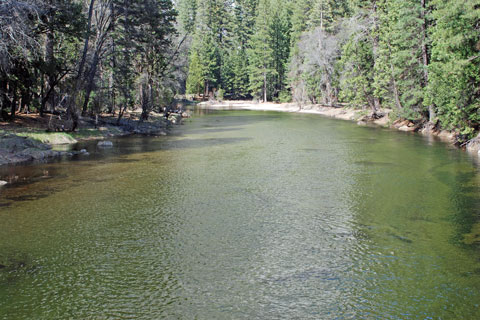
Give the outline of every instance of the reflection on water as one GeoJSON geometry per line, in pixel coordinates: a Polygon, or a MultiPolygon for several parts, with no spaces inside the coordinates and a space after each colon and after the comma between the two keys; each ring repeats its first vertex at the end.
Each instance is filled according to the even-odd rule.
{"type": "Polygon", "coordinates": [[[89,150],[91,157],[78,157],[76,161],[1,168],[0,177],[10,177],[14,183],[0,191],[0,318],[5,319],[155,319],[159,318],[204,319],[429,319],[479,319],[480,283],[480,255],[478,250],[480,183],[478,172],[468,155],[420,137],[307,115],[282,114],[266,112],[208,111],[175,130],[171,136],[154,138],[133,137],[116,140],[112,149],[97,149],[94,143],[77,146],[89,150]]]}

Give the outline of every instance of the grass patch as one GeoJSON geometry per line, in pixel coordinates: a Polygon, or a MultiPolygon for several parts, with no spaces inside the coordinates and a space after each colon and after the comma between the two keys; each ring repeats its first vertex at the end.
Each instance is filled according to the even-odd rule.
{"type": "Polygon", "coordinates": [[[30,138],[39,141],[43,143],[54,145],[69,144],[77,143],[77,140],[71,135],[67,133],[59,132],[52,133],[40,132],[17,132],[16,135],[30,138]]]}

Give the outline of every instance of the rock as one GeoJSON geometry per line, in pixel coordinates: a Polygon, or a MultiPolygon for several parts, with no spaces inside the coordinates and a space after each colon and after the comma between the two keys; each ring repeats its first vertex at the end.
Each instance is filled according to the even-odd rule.
{"type": "Polygon", "coordinates": [[[5,185],[8,184],[6,181],[0,180],[0,187],[5,185]]]}
{"type": "Polygon", "coordinates": [[[81,153],[83,154],[88,153],[86,149],[81,149],[80,152],[81,153]]]}
{"type": "Polygon", "coordinates": [[[173,124],[179,124],[181,122],[182,116],[179,114],[175,113],[171,113],[168,117],[168,121],[169,121],[173,124]]]}
{"type": "Polygon", "coordinates": [[[407,132],[411,132],[415,131],[415,127],[409,127],[408,125],[404,125],[400,127],[399,126],[398,130],[407,132]]]}
{"type": "Polygon", "coordinates": [[[478,136],[473,139],[469,141],[466,147],[468,151],[472,152],[476,152],[480,154],[480,133],[478,136]]]}
{"type": "Polygon", "coordinates": [[[113,143],[111,141],[105,140],[103,141],[99,141],[97,145],[97,146],[102,147],[113,147],[113,143]]]}

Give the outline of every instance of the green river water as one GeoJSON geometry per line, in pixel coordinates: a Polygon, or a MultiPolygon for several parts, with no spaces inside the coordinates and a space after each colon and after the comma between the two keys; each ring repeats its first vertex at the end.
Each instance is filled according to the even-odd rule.
{"type": "Polygon", "coordinates": [[[114,140],[114,149],[97,149],[95,142],[83,144],[92,155],[71,161],[0,168],[0,179],[17,179],[14,183],[0,190],[0,319],[480,319],[480,175],[475,160],[466,153],[417,135],[367,127],[313,115],[244,111],[199,112],[183,126],[174,127],[171,136],[154,138],[131,137],[114,140]]]}

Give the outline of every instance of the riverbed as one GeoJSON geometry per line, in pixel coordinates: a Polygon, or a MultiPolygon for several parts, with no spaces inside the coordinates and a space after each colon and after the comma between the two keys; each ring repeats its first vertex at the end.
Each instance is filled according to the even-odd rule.
{"type": "Polygon", "coordinates": [[[252,111],[218,111],[198,110],[194,117],[165,137],[130,137],[113,140],[114,148],[99,149],[94,142],[76,146],[88,150],[91,156],[42,164],[0,168],[0,180],[10,179],[13,183],[0,190],[0,319],[419,319],[480,319],[480,176],[476,158],[431,138],[381,128],[363,127],[345,121],[323,118],[316,115],[252,111]]]}

